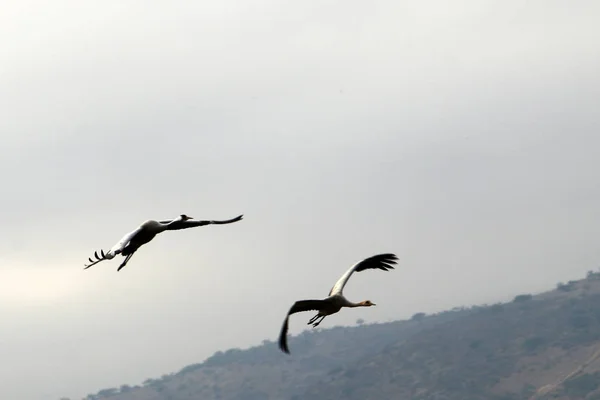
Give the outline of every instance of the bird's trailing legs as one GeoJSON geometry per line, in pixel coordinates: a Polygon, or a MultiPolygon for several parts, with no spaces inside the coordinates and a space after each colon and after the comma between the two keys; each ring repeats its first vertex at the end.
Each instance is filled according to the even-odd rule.
{"type": "Polygon", "coordinates": [[[323,320],[326,316],[325,315],[317,314],[309,320],[307,324],[313,324],[313,328],[318,326],[323,320]],[[317,321],[318,319],[318,323],[317,321]]]}
{"type": "Polygon", "coordinates": [[[133,255],[135,253],[130,253],[132,254],[128,254],[122,264],[118,267],[117,271],[119,271],[126,265],[129,260],[133,255]]]}

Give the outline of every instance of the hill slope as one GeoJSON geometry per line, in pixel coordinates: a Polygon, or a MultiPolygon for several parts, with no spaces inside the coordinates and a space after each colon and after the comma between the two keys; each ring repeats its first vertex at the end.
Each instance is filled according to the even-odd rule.
{"type": "Polygon", "coordinates": [[[143,386],[104,389],[95,395],[88,396],[88,400],[154,400],[229,399],[252,400],[346,399],[351,400],[403,398],[417,400],[470,400],[573,399],[600,400],[600,322],[600,274],[590,272],[586,279],[558,286],[555,290],[534,296],[522,294],[509,303],[458,309],[429,316],[418,314],[408,321],[310,331],[289,339],[293,357],[282,354],[274,343],[266,341],[260,346],[243,351],[235,349],[217,353],[202,363],[186,367],[177,373],[144,382],[143,386]]]}

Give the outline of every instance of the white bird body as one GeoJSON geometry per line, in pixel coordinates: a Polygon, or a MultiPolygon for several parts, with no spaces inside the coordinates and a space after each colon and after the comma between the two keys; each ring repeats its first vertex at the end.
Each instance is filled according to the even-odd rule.
{"type": "Polygon", "coordinates": [[[143,229],[143,224],[137,228],[133,231],[128,233],[116,244],[106,253],[106,259],[111,259],[121,252],[125,247],[132,239],[136,235],[143,229]]]}
{"type": "Polygon", "coordinates": [[[338,312],[343,308],[365,307],[376,306],[369,300],[367,300],[356,303],[349,301],[343,294],[343,289],[354,272],[359,272],[368,269],[380,269],[386,271],[390,269],[394,269],[393,264],[396,264],[397,257],[393,254],[388,253],[373,256],[365,259],[355,264],[341,276],[331,289],[327,298],[320,300],[304,300],[296,301],[287,314],[280,332],[279,341],[279,346],[282,351],[289,354],[289,349],[287,343],[287,333],[289,326],[289,317],[294,313],[313,310],[318,311],[317,315],[310,319],[308,324],[313,324],[313,327],[318,326],[326,316],[334,314],[338,312]]]}
{"type": "Polygon", "coordinates": [[[159,221],[153,220],[145,220],[139,227],[122,237],[108,252],[100,251],[100,256],[95,252],[96,261],[89,258],[90,264],[86,265],[84,270],[102,261],[111,259],[120,254],[126,257],[123,263],[118,267],[117,271],[123,268],[139,247],[151,241],[157,235],[162,232],[169,230],[177,230],[184,229],[211,224],[227,224],[236,222],[242,219],[243,215],[237,217],[229,220],[195,220],[183,214],[176,219],[159,221]]]}

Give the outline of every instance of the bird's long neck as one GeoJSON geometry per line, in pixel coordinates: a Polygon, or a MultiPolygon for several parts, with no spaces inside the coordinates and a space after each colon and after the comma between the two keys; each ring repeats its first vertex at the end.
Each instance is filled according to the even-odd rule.
{"type": "Polygon", "coordinates": [[[168,230],[170,224],[174,223],[172,222],[166,224],[164,223],[159,223],[159,225],[157,227],[157,233],[160,233],[165,231],[168,230]]]}
{"type": "Polygon", "coordinates": [[[357,303],[349,302],[348,308],[349,307],[353,308],[356,307],[363,307],[366,305],[361,302],[357,303]]]}
{"type": "Polygon", "coordinates": [[[367,306],[363,303],[365,302],[361,302],[355,303],[350,301],[344,298],[345,302],[344,301],[344,306],[347,307],[351,308],[367,306]]]}
{"type": "Polygon", "coordinates": [[[171,225],[177,222],[181,221],[180,217],[179,219],[175,219],[170,222],[166,223],[162,223],[160,222],[156,225],[155,230],[156,228],[156,233],[160,233],[165,231],[168,230],[171,225]]]}
{"type": "Polygon", "coordinates": [[[175,219],[174,219],[170,222],[165,224],[161,224],[163,228],[163,230],[168,230],[170,226],[176,223],[183,221],[183,218],[179,217],[175,219]]]}

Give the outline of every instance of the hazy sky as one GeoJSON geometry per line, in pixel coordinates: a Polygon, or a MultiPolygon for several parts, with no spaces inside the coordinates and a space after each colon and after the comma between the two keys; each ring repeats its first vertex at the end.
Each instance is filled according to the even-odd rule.
{"type": "MultiPolygon", "coordinates": [[[[517,294],[541,291],[600,267],[600,114],[600,34],[598,1],[368,1],[314,0],[297,2],[225,0],[215,1],[8,1],[0,14],[0,180],[2,184],[0,240],[0,399],[51,400],[66,395],[76,399],[104,388],[138,383],[201,361],[218,350],[260,344],[263,339],[275,340],[288,307],[299,298],[323,298],[337,278],[354,262],[380,252],[394,252],[401,258],[396,271],[359,274],[351,280],[345,294],[353,300],[372,299],[379,307],[343,312],[326,320],[320,327],[406,318],[417,312],[433,312],[457,306],[508,300],[517,294]],[[167,219],[183,213],[202,219],[223,219],[245,214],[242,223],[166,233],[139,251],[124,270],[115,272],[122,258],[83,271],[83,264],[95,249],[108,248],[146,219],[167,219]]],[[[291,333],[300,333],[311,314],[292,317],[291,333]]]]}

